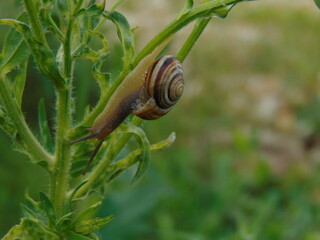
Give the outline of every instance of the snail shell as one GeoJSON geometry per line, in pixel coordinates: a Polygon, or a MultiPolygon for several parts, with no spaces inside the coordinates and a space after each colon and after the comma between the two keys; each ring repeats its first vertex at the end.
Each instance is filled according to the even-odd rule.
{"type": "Polygon", "coordinates": [[[181,64],[174,56],[170,55],[166,55],[157,60],[149,69],[146,75],[143,89],[141,91],[140,97],[133,107],[133,113],[139,117],[144,119],[151,120],[159,118],[167,113],[171,110],[173,106],[181,96],[183,92],[184,88],[183,72],[181,64]]]}
{"type": "Polygon", "coordinates": [[[97,153],[105,138],[113,132],[126,118],[131,113],[132,113],[143,119],[156,119],[164,115],[169,112],[177,101],[181,96],[184,88],[183,73],[181,64],[174,56],[168,55],[162,57],[154,62],[157,56],[169,42],[169,39],[155,49],[151,54],[147,55],[127,77],[123,81],[116,90],[106,105],[104,109],[94,121],[92,127],[88,129],[92,134],[70,142],[70,144],[94,138],[98,138],[99,142],[92,155],[83,174],[84,175],[89,167],[91,162],[97,153]]]}

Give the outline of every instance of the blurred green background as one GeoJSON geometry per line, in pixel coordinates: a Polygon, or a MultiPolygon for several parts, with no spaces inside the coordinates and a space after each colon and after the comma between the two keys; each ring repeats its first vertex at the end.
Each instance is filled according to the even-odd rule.
{"type": "MultiPolygon", "coordinates": [[[[124,240],[150,239],[167,240],[210,240],[214,239],[239,240],[272,239],[295,240],[319,240],[320,236],[320,94],[320,12],[311,0],[291,1],[267,0],[243,3],[235,7],[226,19],[213,19],[184,63],[186,87],[184,95],[173,111],[161,119],[143,123],[151,142],[162,140],[174,131],[177,135],[177,140],[169,149],[152,154],[152,161],[146,174],[138,183],[130,185],[131,171],[125,173],[108,187],[109,192],[99,215],[104,216],[112,214],[116,217],[108,226],[98,233],[101,239],[124,240]]],[[[46,175],[39,167],[30,165],[24,156],[11,150],[11,139],[0,131],[0,237],[19,221],[21,214],[19,206],[27,189],[34,196],[47,189],[47,183],[42,180],[46,175]]],[[[184,1],[126,1],[119,9],[129,20],[132,26],[138,26],[136,42],[139,49],[170,20],[182,5],[184,1]]],[[[39,131],[36,123],[37,105],[40,98],[45,98],[51,121],[54,117],[54,96],[49,81],[41,76],[34,64],[30,63],[27,83],[23,106],[27,120],[34,131],[39,131]]],[[[75,95],[78,100],[77,118],[81,117],[85,105],[89,102],[93,105],[98,96],[98,89],[90,75],[91,63],[79,60],[77,69],[75,95]]],[[[121,59],[119,46],[115,39],[115,29],[107,24],[104,30],[112,43],[113,52],[107,69],[118,74],[121,59]]],[[[0,1],[0,18],[17,16],[22,7],[19,1],[0,1]]],[[[169,52],[175,54],[190,28],[178,34],[169,52]]],[[[8,28],[0,26],[1,46],[8,28]]]]}

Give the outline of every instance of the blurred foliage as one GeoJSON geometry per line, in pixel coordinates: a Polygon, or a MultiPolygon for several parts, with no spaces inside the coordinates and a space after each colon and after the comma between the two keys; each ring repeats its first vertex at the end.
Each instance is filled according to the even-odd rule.
{"type": "MultiPolygon", "coordinates": [[[[101,209],[101,216],[116,215],[115,219],[99,233],[103,239],[152,239],[203,240],[216,239],[247,240],[256,239],[313,240],[320,239],[320,210],[319,143],[315,137],[311,148],[305,148],[305,142],[320,132],[319,70],[320,34],[318,25],[320,16],[319,12],[314,6],[298,3],[288,6],[283,3],[265,3],[258,1],[250,6],[240,7],[233,11],[226,20],[213,20],[185,63],[186,75],[186,92],[174,111],[163,119],[143,123],[152,142],[162,139],[173,131],[177,132],[177,140],[169,150],[152,155],[151,166],[141,181],[133,185],[127,184],[132,175],[126,173],[111,185],[111,191],[101,209]]],[[[26,162],[23,156],[11,151],[10,139],[1,131],[0,140],[2,153],[0,172],[0,233],[1,237],[22,215],[17,205],[22,201],[27,185],[32,189],[31,195],[43,190],[47,183],[39,182],[43,173],[26,162]]],[[[36,80],[40,77],[37,69],[30,65],[23,108],[30,123],[35,128],[37,119],[32,118],[37,110],[37,102],[44,97],[51,103],[53,96],[48,82],[36,80]]],[[[82,61],[80,71],[76,73],[77,83],[75,94],[79,100],[79,118],[87,100],[81,92],[90,91],[89,98],[93,104],[97,99],[97,86],[86,80],[91,78],[91,66],[82,61]]],[[[14,17],[14,3],[0,2],[1,17],[14,17]]],[[[116,72],[121,59],[113,53],[107,68],[116,72]]],[[[1,34],[9,28],[0,27],[1,34]]],[[[106,29],[107,34],[115,29],[106,29]]],[[[119,52],[120,48],[113,45],[119,52]]]]}

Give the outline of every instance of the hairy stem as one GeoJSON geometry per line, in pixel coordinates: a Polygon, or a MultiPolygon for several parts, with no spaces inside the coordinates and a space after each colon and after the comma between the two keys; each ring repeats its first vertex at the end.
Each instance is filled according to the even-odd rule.
{"type": "Polygon", "coordinates": [[[51,181],[51,187],[50,192],[52,200],[57,212],[58,217],[62,214],[61,210],[62,210],[69,184],[71,161],[71,157],[70,146],[66,136],[66,132],[70,129],[72,120],[71,113],[71,106],[72,72],[71,42],[73,23],[73,19],[71,11],[71,1],[68,1],[69,5],[69,21],[66,35],[64,45],[64,76],[67,81],[66,88],[60,90],[57,94],[57,118],[56,147],[56,151],[55,155],[56,161],[53,170],[51,181]]]}
{"type": "Polygon", "coordinates": [[[44,33],[42,29],[40,21],[38,12],[38,8],[35,4],[34,0],[24,0],[24,3],[30,20],[31,26],[32,24],[33,33],[36,39],[41,42],[45,44],[47,43],[44,33]]]}
{"type": "Polygon", "coordinates": [[[21,138],[23,142],[27,147],[30,153],[34,159],[38,161],[42,160],[47,161],[50,166],[53,162],[53,157],[46,151],[33,134],[25,121],[25,119],[19,107],[10,93],[12,92],[9,84],[4,77],[0,77],[0,94],[8,114],[12,120],[14,124],[17,129],[18,133],[21,138]]]}
{"type": "Polygon", "coordinates": [[[69,184],[69,177],[71,164],[71,160],[70,147],[66,139],[65,134],[71,125],[71,94],[69,90],[58,93],[57,100],[57,122],[56,143],[55,162],[52,173],[51,178],[50,190],[51,198],[56,209],[58,215],[60,215],[62,209],[66,194],[69,184]]]}

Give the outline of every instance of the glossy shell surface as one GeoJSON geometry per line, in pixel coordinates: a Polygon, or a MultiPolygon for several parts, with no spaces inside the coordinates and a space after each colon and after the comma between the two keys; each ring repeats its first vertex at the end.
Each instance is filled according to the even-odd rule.
{"type": "Polygon", "coordinates": [[[174,104],[178,101],[182,94],[184,89],[184,80],[183,72],[181,64],[175,57],[170,55],[166,55],[158,59],[149,69],[146,75],[145,81],[145,85],[144,94],[147,94],[146,99],[150,99],[143,110],[136,115],[144,119],[155,119],[159,118],[169,112],[174,104]]]}

